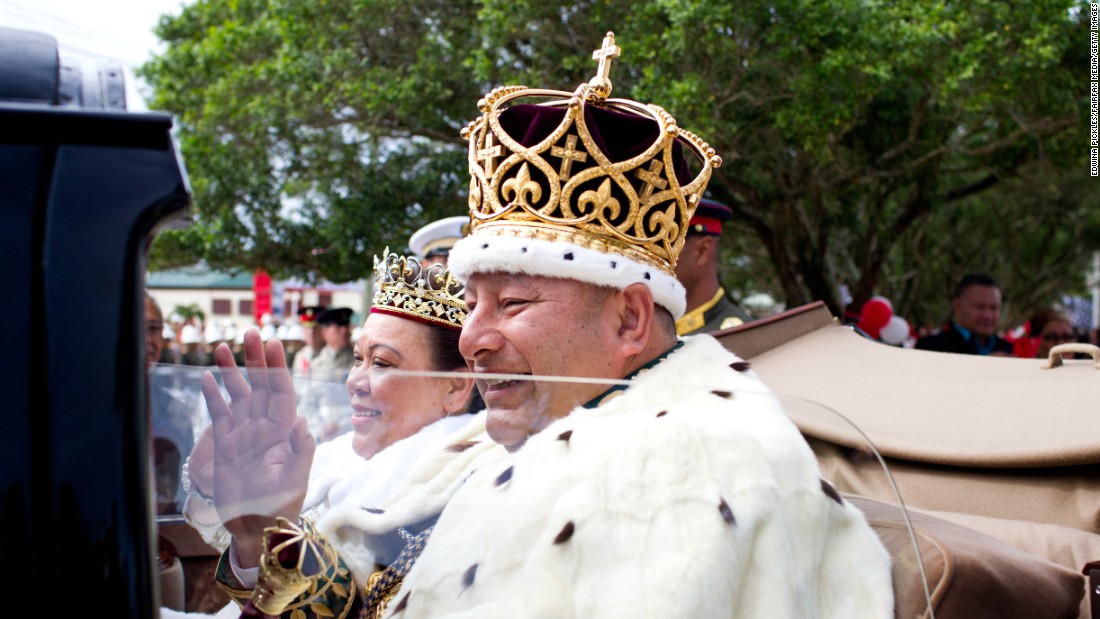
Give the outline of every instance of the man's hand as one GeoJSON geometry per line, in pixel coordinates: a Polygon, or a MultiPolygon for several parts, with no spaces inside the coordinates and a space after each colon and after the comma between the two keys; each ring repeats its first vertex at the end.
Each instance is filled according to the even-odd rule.
{"type": "Polygon", "coordinates": [[[296,415],[294,390],[281,343],[276,338],[264,343],[255,329],[245,333],[244,347],[248,381],[236,365],[229,347],[223,343],[215,351],[215,358],[230,398],[228,403],[223,397],[212,374],[207,373],[202,376],[202,389],[212,416],[213,454],[213,494],[218,515],[232,536],[240,567],[258,566],[264,528],[273,525],[278,515],[297,523],[303,504],[315,447],[305,418],[296,415]]]}

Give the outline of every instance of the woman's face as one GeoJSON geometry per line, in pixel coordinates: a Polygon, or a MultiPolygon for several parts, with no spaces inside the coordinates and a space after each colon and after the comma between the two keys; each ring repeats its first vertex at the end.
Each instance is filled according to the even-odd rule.
{"type": "MultiPolygon", "coordinates": [[[[1038,337],[1038,341],[1037,357],[1045,359],[1049,357],[1049,352],[1054,346],[1067,343],[1071,343],[1076,341],[1076,337],[1072,326],[1069,322],[1061,320],[1052,320],[1046,324],[1038,337]]],[[[1063,358],[1072,357],[1072,354],[1063,354],[1063,358]]]]}
{"type": "Polygon", "coordinates": [[[353,411],[351,422],[354,430],[353,448],[360,457],[369,458],[390,445],[415,433],[423,427],[447,415],[463,411],[473,385],[473,378],[425,378],[394,375],[393,369],[427,371],[436,370],[431,356],[430,327],[415,321],[387,314],[371,313],[365,323],[360,336],[354,347],[354,363],[345,383],[353,411]]]}

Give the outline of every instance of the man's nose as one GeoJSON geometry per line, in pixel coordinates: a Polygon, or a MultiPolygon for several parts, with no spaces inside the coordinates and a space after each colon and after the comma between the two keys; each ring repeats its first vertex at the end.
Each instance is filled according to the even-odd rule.
{"type": "Polygon", "coordinates": [[[496,322],[491,313],[483,309],[484,305],[480,305],[467,315],[460,337],[459,346],[461,354],[470,361],[475,361],[481,356],[499,348],[501,339],[496,322]]]}

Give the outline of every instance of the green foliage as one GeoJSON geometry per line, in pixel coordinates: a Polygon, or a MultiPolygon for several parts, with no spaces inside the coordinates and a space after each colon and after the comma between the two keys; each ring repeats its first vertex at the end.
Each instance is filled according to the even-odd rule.
{"type": "Polygon", "coordinates": [[[201,322],[205,321],[205,314],[197,304],[190,304],[186,305],[176,305],[169,316],[174,316],[178,315],[183,322],[194,319],[201,323],[201,322]]]}
{"type": "Polygon", "coordinates": [[[624,52],[613,71],[614,95],[659,103],[718,150],[726,161],[711,181],[710,195],[733,206],[736,218],[725,238],[723,279],[739,295],[764,290],[793,305],[820,298],[840,313],[839,285],[851,287],[856,305],[875,293],[891,296],[898,312],[924,322],[940,319],[944,289],[964,271],[986,269],[1001,280],[1019,312],[1078,285],[1082,257],[1097,244],[1097,199],[1089,192],[1082,132],[1087,110],[1086,2],[1039,0],[1023,6],[989,0],[890,3],[875,1],[582,0],[568,3],[492,0],[387,2],[379,0],[201,0],[162,20],[158,33],[169,49],[142,70],[156,90],[151,106],[175,113],[195,192],[195,224],[191,230],[173,232],[154,246],[154,265],[200,256],[215,266],[264,267],[273,272],[340,279],[362,276],[381,247],[403,248],[410,232],[433,218],[465,211],[465,151],[457,131],[476,114],[475,101],[494,84],[519,83],[570,90],[593,75],[592,51],[611,28],[624,52]]]}

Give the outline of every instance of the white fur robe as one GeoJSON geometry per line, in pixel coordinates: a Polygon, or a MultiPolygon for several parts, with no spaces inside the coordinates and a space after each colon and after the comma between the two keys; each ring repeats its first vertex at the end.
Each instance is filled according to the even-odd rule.
{"type": "Polygon", "coordinates": [[[356,489],[330,508],[317,523],[317,529],[329,538],[360,583],[365,583],[370,575],[385,564],[392,553],[385,541],[395,530],[432,519],[440,514],[450,498],[457,491],[471,471],[498,461],[508,455],[504,448],[490,439],[485,430],[485,411],[471,416],[462,428],[446,436],[444,440],[433,445],[434,449],[421,449],[415,463],[407,462],[401,478],[402,484],[380,493],[373,485],[360,480],[356,489]]]}
{"type": "Polygon", "coordinates": [[[450,498],[424,551],[389,606],[387,615],[402,619],[415,617],[586,618],[590,617],[883,618],[893,617],[889,557],[862,514],[821,481],[814,456],[781,408],[752,373],[730,368],[738,360],[710,336],[695,336],[658,365],[638,376],[629,389],[592,410],[579,408],[527,441],[519,451],[483,462],[450,498]]]}

